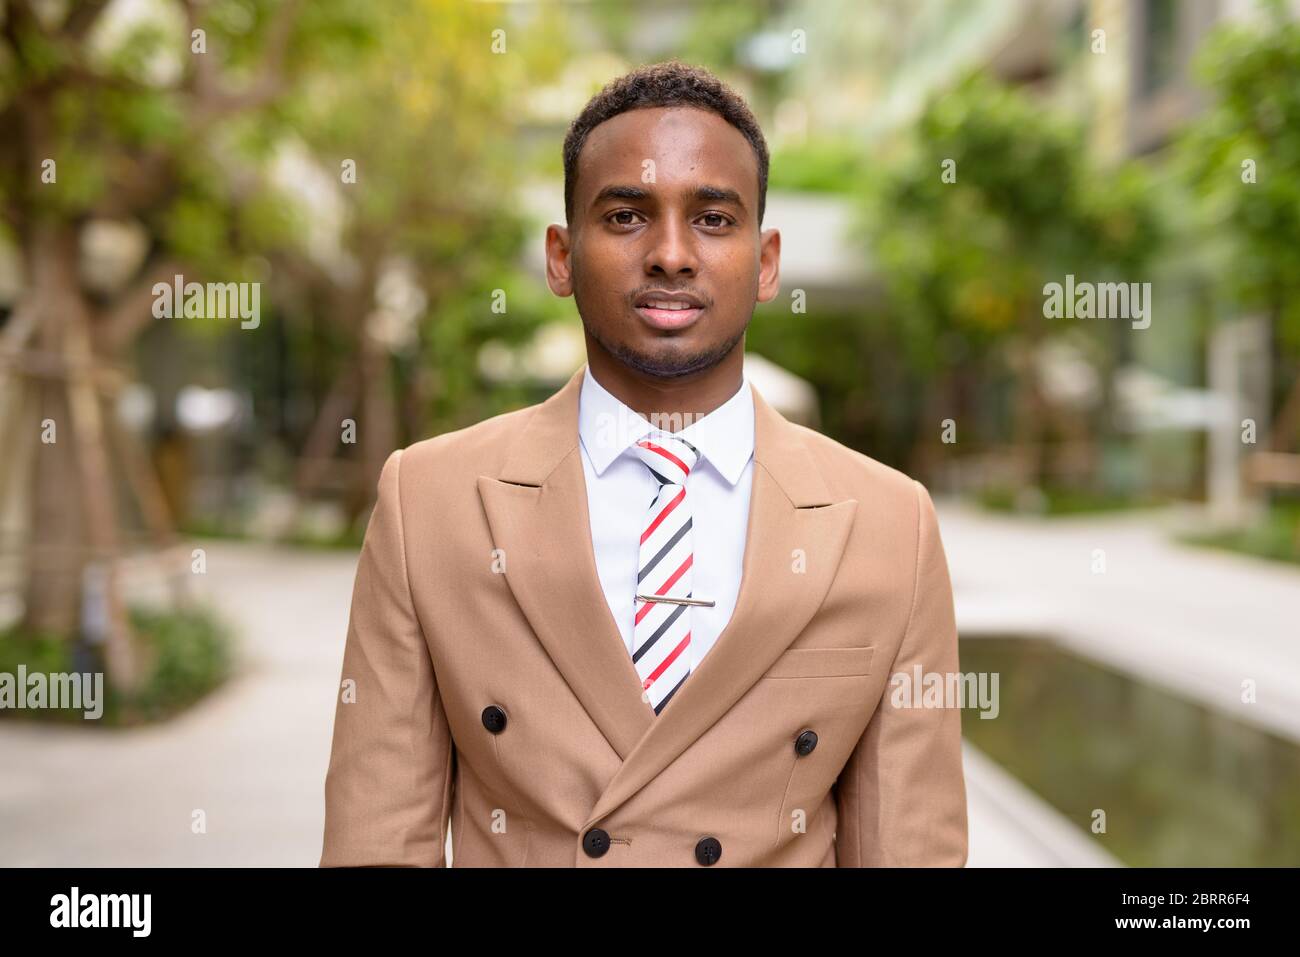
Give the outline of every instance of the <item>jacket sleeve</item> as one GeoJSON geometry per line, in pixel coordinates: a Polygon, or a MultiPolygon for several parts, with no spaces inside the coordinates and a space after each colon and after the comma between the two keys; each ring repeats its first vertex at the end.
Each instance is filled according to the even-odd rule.
{"type": "Polygon", "coordinates": [[[958,644],[950,580],[932,500],[923,486],[914,482],[918,499],[917,555],[911,609],[899,651],[893,661],[881,700],[835,785],[838,820],[835,842],[837,866],[965,866],[968,848],[967,809],[961,751],[961,715],[959,707],[895,707],[892,698],[896,674],[913,682],[916,671],[949,676],[959,671],[958,644]]]}
{"type": "Polygon", "coordinates": [[[444,849],[449,818],[454,748],[428,648],[414,609],[409,584],[401,510],[399,475],[402,451],[398,449],[385,461],[378,484],[378,498],[368,523],[354,583],[325,789],[324,840],[320,866],[446,866],[444,849]]]}

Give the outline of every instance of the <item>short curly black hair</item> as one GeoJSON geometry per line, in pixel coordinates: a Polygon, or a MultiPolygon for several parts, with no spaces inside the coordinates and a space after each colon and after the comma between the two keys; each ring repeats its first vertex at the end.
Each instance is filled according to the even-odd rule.
{"type": "Polygon", "coordinates": [[[563,143],[564,193],[566,222],[572,221],[578,157],[590,131],[600,124],[622,113],[636,109],[657,107],[690,106],[714,112],[740,131],[751,144],[758,160],[758,220],[761,227],[765,207],[769,161],[767,145],[757,121],[743,99],[707,69],[686,64],[675,59],[640,67],[612,81],[590,100],[569,127],[563,143]]]}

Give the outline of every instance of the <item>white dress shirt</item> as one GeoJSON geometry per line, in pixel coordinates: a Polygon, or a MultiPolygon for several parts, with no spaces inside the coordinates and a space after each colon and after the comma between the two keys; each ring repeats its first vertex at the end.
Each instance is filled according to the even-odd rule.
{"type": "MultiPolygon", "coordinates": [[[[715,600],[714,607],[689,606],[691,639],[688,649],[693,672],[732,616],[739,590],[748,525],[754,443],[754,406],[749,378],[744,376],[739,390],[720,407],[675,432],[699,449],[699,459],[686,480],[686,501],[692,505],[693,598],[715,600]]],[[[596,380],[588,367],[584,374],[579,401],[579,427],[594,554],[605,597],[631,657],[639,554],[639,538],[660,485],[643,463],[627,450],[633,443],[655,429],[655,425],[625,405],[596,380]]]]}

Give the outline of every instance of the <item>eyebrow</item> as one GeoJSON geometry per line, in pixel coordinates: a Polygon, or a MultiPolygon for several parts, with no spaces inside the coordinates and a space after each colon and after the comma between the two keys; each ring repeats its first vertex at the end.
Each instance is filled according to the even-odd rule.
{"type": "MultiPolygon", "coordinates": [[[[595,206],[609,199],[620,199],[632,201],[645,201],[651,197],[651,192],[635,185],[609,185],[600,190],[593,199],[591,205],[595,206]]],[[[691,198],[698,201],[711,201],[731,203],[742,209],[746,208],[740,195],[735,189],[706,185],[700,185],[694,192],[691,198]]]]}

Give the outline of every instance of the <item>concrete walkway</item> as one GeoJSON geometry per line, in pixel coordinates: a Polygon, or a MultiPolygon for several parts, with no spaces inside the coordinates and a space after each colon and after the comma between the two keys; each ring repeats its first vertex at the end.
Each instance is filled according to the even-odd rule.
{"type": "MultiPolygon", "coordinates": [[[[356,555],[209,542],[207,576],[198,584],[242,632],[241,676],[191,711],[162,727],[128,731],[54,728],[9,722],[0,724],[0,866],[152,866],[317,865],[321,842],[324,780],[356,555]],[[206,815],[206,833],[192,832],[194,811],[206,815]]],[[[1170,546],[1148,523],[1133,518],[1042,523],[996,517],[941,503],[940,521],[953,575],[962,632],[1051,631],[1092,654],[1274,728],[1300,730],[1300,572],[1226,555],[1170,546]],[[1248,675],[1259,681],[1260,705],[1239,705],[1240,680],[1248,675]],[[1092,574],[1093,548],[1105,548],[1107,572],[1092,574]]],[[[969,866],[1105,866],[1114,863],[1086,836],[968,744],[965,749],[971,844],[969,866]]]]}
{"type": "Polygon", "coordinates": [[[0,753],[5,754],[5,772],[0,777],[0,866],[100,866],[316,866],[321,849],[324,782],[356,555],[208,542],[208,575],[195,580],[242,634],[241,676],[176,720],[147,730],[56,729],[9,722],[0,725],[0,753]],[[206,814],[206,833],[191,832],[195,809],[206,814]]]}

